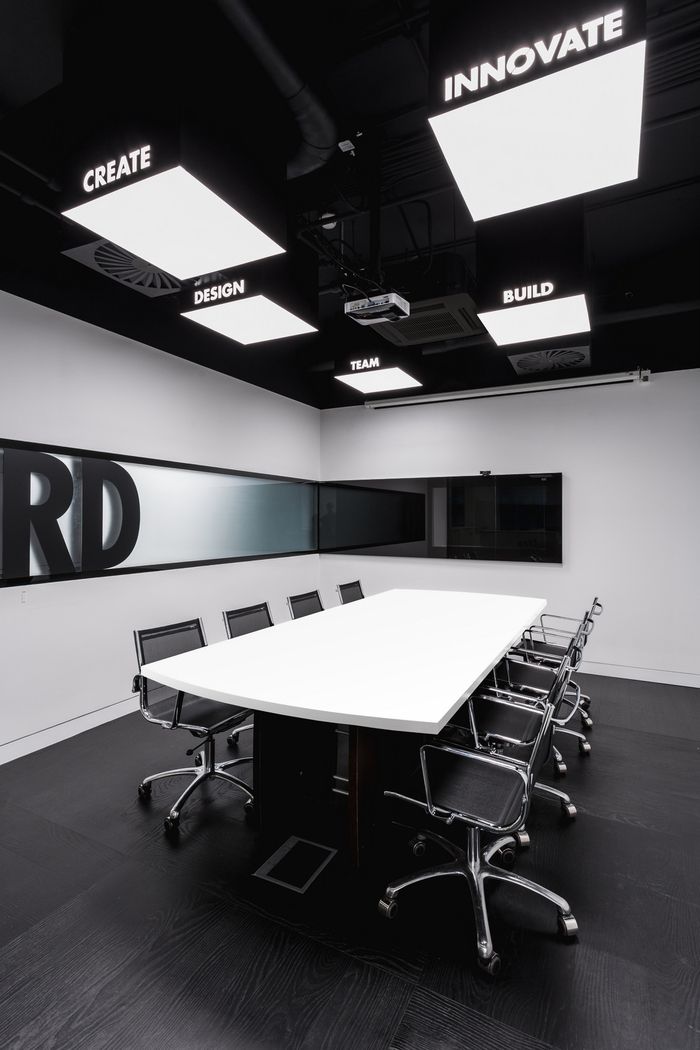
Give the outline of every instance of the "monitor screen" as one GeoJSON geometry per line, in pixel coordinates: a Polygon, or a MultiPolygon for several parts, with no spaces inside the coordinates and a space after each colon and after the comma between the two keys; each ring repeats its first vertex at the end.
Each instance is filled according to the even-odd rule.
{"type": "Polygon", "coordinates": [[[447,488],[447,523],[446,554],[448,558],[558,562],[562,560],[562,521],[561,474],[532,474],[449,478],[447,488]]]}

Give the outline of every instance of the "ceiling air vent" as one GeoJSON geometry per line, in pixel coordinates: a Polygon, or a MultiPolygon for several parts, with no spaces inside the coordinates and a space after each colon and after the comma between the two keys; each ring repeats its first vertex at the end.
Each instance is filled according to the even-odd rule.
{"type": "Polygon", "coordinates": [[[374,332],[396,346],[408,346],[471,336],[484,331],[476,315],[476,307],[471,297],[466,292],[453,295],[410,303],[410,317],[392,324],[385,324],[375,327],[374,332]]]}
{"type": "Polygon", "coordinates": [[[181,284],[169,274],[155,267],[107,240],[102,239],[76,248],[64,251],[63,254],[75,260],[121,284],[152,298],[175,293],[181,291],[181,284]]]}
{"type": "Polygon", "coordinates": [[[523,376],[564,369],[578,369],[590,367],[591,363],[590,352],[590,345],[536,351],[509,356],[509,360],[516,374],[523,376]]]}

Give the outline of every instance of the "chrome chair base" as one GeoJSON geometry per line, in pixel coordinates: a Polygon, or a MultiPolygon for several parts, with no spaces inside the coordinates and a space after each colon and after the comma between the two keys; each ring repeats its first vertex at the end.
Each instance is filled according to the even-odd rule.
{"type": "Polygon", "coordinates": [[[235,746],[238,740],[239,734],[246,731],[250,731],[254,729],[254,723],[249,723],[238,727],[231,732],[226,738],[226,742],[228,746],[235,746]]]}
{"type": "Polygon", "coordinates": [[[574,820],[577,814],[577,809],[567,794],[559,789],[536,781],[533,790],[534,794],[547,798],[559,801],[563,815],[570,820],[574,820]]]}
{"type": "Polygon", "coordinates": [[[429,831],[421,831],[418,837],[431,840],[443,848],[451,858],[447,863],[421,871],[389,883],[378,905],[380,915],[392,920],[398,912],[397,896],[407,887],[435,878],[457,876],[465,879],[471,896],[476,926],[478,958],[479,965],[493,976],[500,970],[500,956],[494,951],[490,928],[485,893],[485,884],[488,878],[512,884],[542,897],[552,903],[557,909],[559,930],[566,938],[575,937],[578,928],[569,903],[562,897],[545,887],[508,870],[492,865],[491,860],[495,854],[513,847],[517,840],[515,835],[505,835],[482,849],[480,842],[480,831],[476,828],[467,828],[467,851],[441,836],[429,831]]]}
{"type": "Polygon", "coordinates": [[[253,792],[246,783],[227,771],[231,767],[241,763],[253,761],[250,757],[239,758],[219,763],[215,762],[215,745],[213,737],[204,738],[201,749],[197,753],[194,766],[164,771],[148,776],[138,786],[138,796],[144,800],[150,798],[153,782],[170,777],[183,776],[191,777],[191,781],[173,805],[164,821],[165,832],[169,834],[178,833],[181,811],[186,801],[205,780],[219,779],[238,787],[247,797],[246,808],[251,807],[255,798],[253,792]]]}
{"type": "Polygon", "coordinates": [[[554,746],[552,748],[552,757],[553,771],[556,776],[561,777],[566,775],[568,771],[568,768],[561,752],[554,746]]]}
{"type": "Polygon", "coordinates": [[[564,735],[575,738],[577,740],[580,754],[587,756],[592,752],[591,744],[583,733],[560,726],[555,726],[554,731],[555,735],[564,735]]]}

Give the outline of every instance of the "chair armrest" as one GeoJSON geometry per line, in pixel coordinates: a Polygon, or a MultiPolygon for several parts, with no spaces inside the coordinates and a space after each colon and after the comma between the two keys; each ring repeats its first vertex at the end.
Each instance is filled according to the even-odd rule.
{"type": "Polygon", "coordinates": [[[545,641],[551,636],[570,639],[578,636],[584,628],[586,619],[579,620],[575,618],[543,613],[537,625],[533,625],[529,630],[540,632],[545,641]]]}
{"type": "Polygon", "coordinates": [[[538,695],[524,695],[518,691],[499,686],[489,686],[486,693],[475,694],[475,699],[507,703],[509,707],[521,708],[530,711],[535,707],[539,709],[549,693],[545,689],[538,695]],[[501,696],[510,698],[508,701],[500,700],[501,696]]]}
{"type": "Polygon", "coordinates": [[[557,726],[561,726],[566,725],[580,709],[581,694],[581,690],[579,686],[570,680],[562,700],[562,705],[565,704],[571,707],[570,712],[563,717],[557,715],[553,720],[557,726]],[[567,695],[571,689],[574,693],[574,698],[570,699],[567,695]]]}
{"type": "Polygon", "coordinates": [[[178,691],[172,718],[169,723],[155,718],[150,713],[148,698],[147,678],[140,674],[137,674],[132,681],[132,691],[139,693],[140,708],[143,715],[150,721],[156,721],[166,728],[171,729],[176,728],[180,721],[181,712],[185,695],[184,691],[178,691]]]}
{"type": "Polygon", "coordinates": [[[132,683],[132,691],[138,693],[139,699],[140,710],[143,716],[149,720],[153,720],[150,714],[147,693],[147,680],[140,673],[134,676],[132,683]]]}
{"type": "MultiPolygon", "coordinates": [[[[579,618],[550,613],[542,613],[539,619],[540,624],[544,629],[544,621],[549,620],[562,621],[570,623],[575,623],[580,626],[581,619],[579,618]]],[[[571,631],[572,635],[576,633],[575,631],[571,631]]]]}
{"type": "Polygon", "coordinates": [[[169,728],[176,728],[180,721],[181,711],[185,694],[183,690],[178,690],[172,720],[169,728]]]}
{"type": "Polygon", "coordinates": [[[514,660],[513,662],[516,666],[518,663],[525,664],[532,669],[537,668],[555,673],[561,662],[559,658],[533,650],[515,648],[510,650],[508,656],[523,656],[522,660],[514,660]]]}
{"type": "MultiPolygon", "coordinates": [[[[534,624],[523,633],[523,637],[527,636],[532,642],[536,639],[532,636],[536,634],[545,640],[551,636],[555,638],[567,639],[569,641],[577,635],[578,631],[571,632],[555,628],[544,628],[534,624]]],[[[567,648],[562,643],[562,648],[567,648]]],[[[551,644],[557,644],[556,642],[551,644]]]]}

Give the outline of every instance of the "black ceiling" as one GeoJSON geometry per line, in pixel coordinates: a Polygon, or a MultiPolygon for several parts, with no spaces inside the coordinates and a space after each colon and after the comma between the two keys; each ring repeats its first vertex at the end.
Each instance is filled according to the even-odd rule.
{"type": "MultiPolygon", "coordinates": [[[[333,378],[333,361],[342,355],[376,353],[389,345],[371,330],[343,318],[344,285],[367,289],[376,279],[401,291],[412,303],[470,289],[474,271],[474,226],[426,123],[428,4],[421,0],[287,5],[259,0],[250,7],[292,66],[307,80],[335,123],[339,139],[353,142],[354,153],[337,150],[320,170],[286,182],[290,232],[312,246],[319,257],[319,333],[247,348],[181,320],[170,296],[147,297],[64,256],[61,251],[96,239],[60,217],[59,186],[66,153],[80,114],[64,105],[63,60],[65,36],[82,12],[82,0],[23,0],[23,4],[4,4],[0,60],[0,288],[196,362],[320,407],[355,404],[364,400],[333,378]],[[334,230],[323,230],[319,218],[330,211],[338,218],[334,230]]],[[[697,366],[700,347],[700,3],[649,1],[647,72],[639,180],[584,197],[588,286],[593,326],[589,365],[582,374],[619,372],[639,366],[657,371],[697,366]]],[[[484,332],[418,344],[401,352],[418,366],[427,393],[562,377],[553,371],[518,379],[507,354],[538,348],[532,345],[498,349],[484,332]]],[[[203,93],[207,106],[218,106],[234,137],[236,108],[231,96],[213,100],[203,93]]],[[[206,46],[194,44],[189,61],[204,72],[211,57],[206,46]]],[[[287,154],[295,152],[295,126],[292,119],[278,146],[287,154]]],[[[137,77],[126,58],[121,68],[104,70],[107,77],[137,77]]],[[[233,29],[222,20],[217,52],[233,29]]],[[[199,0],[198,8],[214,7],[214,0],[199,0]]]]}

